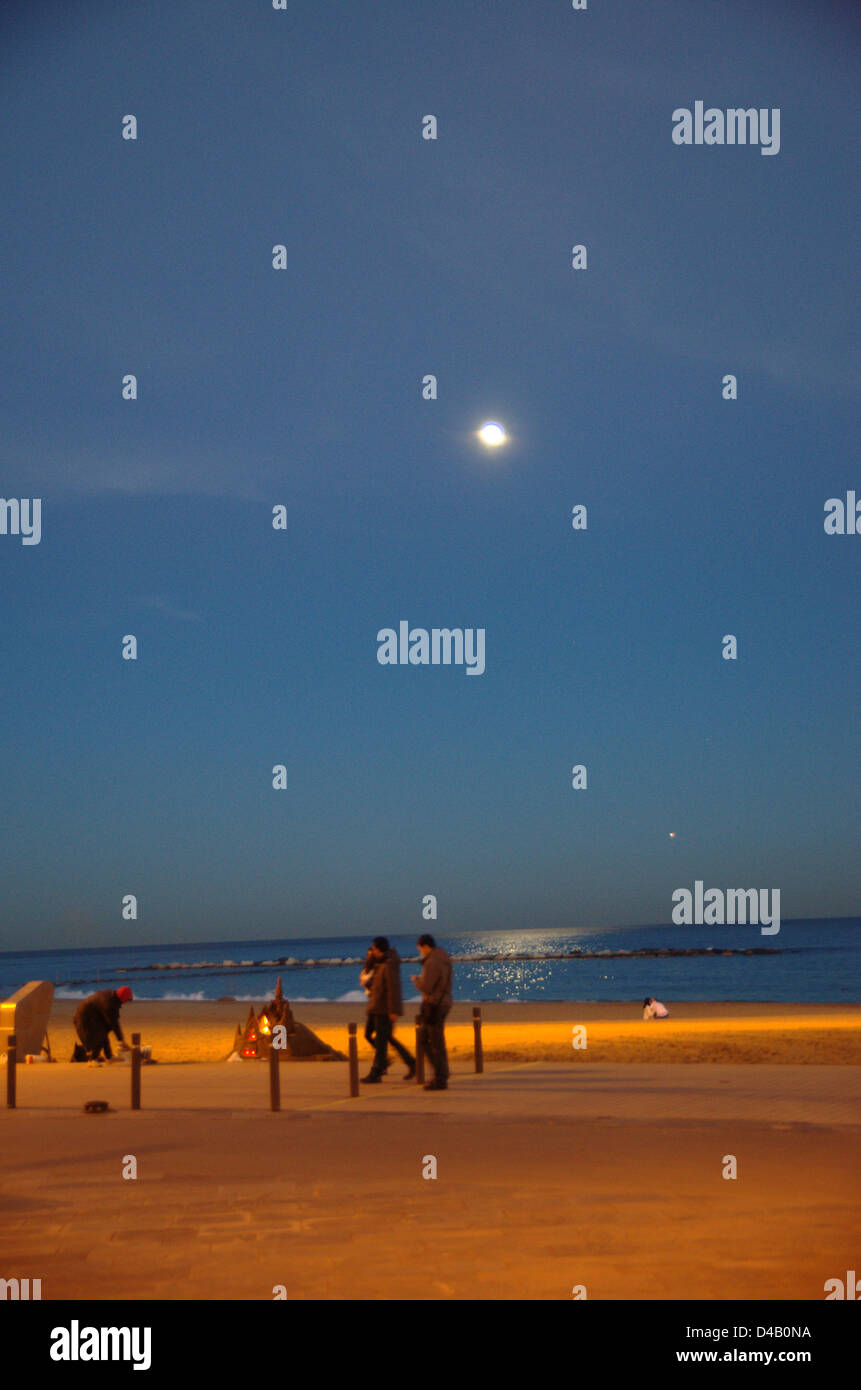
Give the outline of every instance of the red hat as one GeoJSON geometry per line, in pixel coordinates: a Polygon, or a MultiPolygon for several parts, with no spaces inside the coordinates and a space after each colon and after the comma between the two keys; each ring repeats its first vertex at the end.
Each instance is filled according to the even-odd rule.
{"type": "Polygon", "coordinates": [[[133,993],[131,988],[127,986],[122,986],[117,992],[117,996],[122,1003],[133,1001],[133,993]]]}

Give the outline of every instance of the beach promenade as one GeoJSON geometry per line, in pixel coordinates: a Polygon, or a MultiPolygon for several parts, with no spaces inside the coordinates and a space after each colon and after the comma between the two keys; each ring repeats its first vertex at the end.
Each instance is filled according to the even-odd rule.
{"type": "Polygon", "coordinates": [[[446,1093],[426,1093],[392,1070],[385,1083],[348,1098],[346,1064],[313,1062],[281,1066],[281,1112],[269,1111],[266,1064],[169,1064],[143,1068],[143,1109],[129,1110],[130,1068],[122,1064],[97,1069],[63,1063],[19,1068],[18,1110],[0,1109],[3,1276],[42,1278],[42,1298],[270,1299],[281,1284],[288,1299],[569,1299],[580,1284],[591,1299],[824,1299],[823,1282],[858,1266],[861,1067],[844,1065],[594,1064],[527,1063],[492,1067],[481,1077],[460,1068],[446,1093]],[[109,1100],[113,1113],[84,1115],[89,1099],[109,1100]],[[737,1179],[721,1177],[727,1154],[737,1159],[737,1179]],[[138,1178],[122,1178],[134,1156],[138,1178]],[[422,1177],[434,1157],[437,1178],[422,1177]]]}

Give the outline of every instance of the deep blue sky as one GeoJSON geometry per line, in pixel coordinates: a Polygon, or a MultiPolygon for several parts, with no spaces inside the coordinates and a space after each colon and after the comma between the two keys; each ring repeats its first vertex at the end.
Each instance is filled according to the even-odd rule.
{"type": "Polygon", "coordinates": [[[425,892],[439,895],[439,931],[668,921],[676,886],[779,886],[783,918],[861,913],[860,536],[826,537],[823,503],[861,485],[858,457],[857,105],[861,20],[849,4],[594,1],[580,14],[562,0],[378,0],[359,5],[292,0],[287,14],[260,0],[6,5],[0,19],[3,497],[42,497],[42,544],[0,535],[1,948],[411,930],[425,892]],[[488,670],[380,667],[375,633],[405,617],[415,626],[485,627],[488,670]],[[705,104],[781,108],[781,152],[672,144],[672,110],[705,104]],[[492,456],[472,436],[488,415],[507,424],[513,441],[492,456]],[[139,895],[139,922],[121,921],[121,896],[139,895]],[[571,790],[571,764],[588,765],[589,791],[571,790]],[[739,375],[739,401],[721,400],[723,373],[739,375]],[[588,504],[589,531],[570,530],[571,507],[588,504]],[[589,271],[570,269],[572,244],[588,245],[589,271]],[[120,660],[123,634],[139,637],[139,661],[120,660]],[[138,375],[140,400],[121,401],[124,373],[138,375]],[[739,661],[720,659],[724,633],[739,637],[739,661]],[[423,374],[439,376],[439,400],[421,400],[423,374]],[[273,504],[288,506],[287,533],[270,529],[273,504]],[[138,142],[120,139],[124,114],[138,116],[138,142]],[[284,242],[290,267],[272,271],[271,246],[284,242]],[[424,114],[438,116],[439,140],[420,138],[424,114]],[[284,762],[289,789],[272,791],[271,766],[284,762]]]}

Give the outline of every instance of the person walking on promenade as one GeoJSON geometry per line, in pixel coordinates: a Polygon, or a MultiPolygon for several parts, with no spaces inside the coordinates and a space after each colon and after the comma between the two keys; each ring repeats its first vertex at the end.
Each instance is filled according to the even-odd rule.
{"type": "MultiPolygon", "coordinates": [[[[376,964],[372,949],[369,947],[359,978],[367,999],[370,995],[371,983],[375,972],[376,964]]],[[[365,1038],[372,1049],[375,1047],[374,1015],[367,1011],[364,1033],[365,1038]]]]}
{"type": "Polygon", "coordinates": [[[387,938],[380,936],[374,939],[369,956],[372,960],[373,973],[368,983],[368,1000],[367,1005],[368,1025],[373,1025],[375,1056],[369,1072],[361,1081],[368,1084],[379,1083],[388,1066],[387,1048],[390,1042],[408,1067],[403,1079],[410,1080],[415,1074],[415,1060],[409,1052],[393,1035],[397,1019],[404,1013],[401,990],[400,959],[397,950],[390,946],[387,938]]]}
{"type": "Polygon", "coordinates": [[[432,934],[423,934],[418,939],[417,945],[423,961],[421,974],[410,978],[422,996],[420,1038],[434,1070],[434,1079],[424,1085],[426,1090],[447,1089],[450,1074],[444,1033],[445,1021],[452,1004],[452,990],[453,969],[448,953],[437,945],[432,934]]]}

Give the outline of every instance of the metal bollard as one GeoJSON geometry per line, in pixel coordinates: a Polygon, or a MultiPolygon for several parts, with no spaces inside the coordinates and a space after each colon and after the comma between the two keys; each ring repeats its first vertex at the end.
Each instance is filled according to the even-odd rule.
{"type": "Polygon", "coordinates": [[[423,1041],[423,1031],[422,1014],[416,1015],[416,1085],[423,1085],[425,1081],[425,1053],[423,1041]]]}
{"type": "Polygon", "coordinates": [[[357,1035],[357,1023],[348,1023],[348,1057],[349,1079],[349,1093],[352,1098],[359,1097],[358,1054],[357,1035]]]}
{"type": "Polygon", "coordinates": [[[474,1045],[474,1051],[475,1073],[483,1073],[484,1068],[483,1049],[481,1031],[481,1011],[480,1007],[473,1007],[474,1045]]]}
{"type": "Polygon", "coordinates": [[[17,1053],[17,1035],[13,1033],[8,1035],[7,1044],[7,1108],[16,1108],[16,1075],[17,1053]]]}
{"type": "Polygon", "coordinates": [[[134,1032],[131,1036],[132,1043],[131,1054],[131,1110],[141,1110],[141,1062],[140,1041],[141,1035],[134,1032]]]}
{"type": "Polygon", "coordinates": [[[272,1111],[280,1111],[280,1077],[278,1049],[270,1045],[269,1057],[270,1107],[272,1111]]]}

